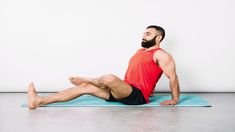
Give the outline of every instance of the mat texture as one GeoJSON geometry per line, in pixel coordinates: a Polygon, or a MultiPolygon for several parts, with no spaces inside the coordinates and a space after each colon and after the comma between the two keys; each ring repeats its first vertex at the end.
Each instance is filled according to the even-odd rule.
{"type": "MultiPolygon", "coordinates": [[[[89,95],[84,95],[80,97],[66,102],[63,102],[53,103],[41,106],[39,107],[86,107],[90,106],[99,107],[114,106],[135,107],[148,107],[163,106],[159,103],[165,100],[171,99],[171,95],[157,95],[150,97],[150,103],[142,105],[126,105],[119,102],[108,102],[102,99],[89,95]]],[[[196,95],[181,95],[180,98],[180,100],[178,104],[173,106],[178,106],[201,107],[211,107],[211,105],[205,100],[201,97],[196,95]]],[[[22,107],[26,107],[28,106],[27,103],[24,103],[20,106],[22,107]]]]}

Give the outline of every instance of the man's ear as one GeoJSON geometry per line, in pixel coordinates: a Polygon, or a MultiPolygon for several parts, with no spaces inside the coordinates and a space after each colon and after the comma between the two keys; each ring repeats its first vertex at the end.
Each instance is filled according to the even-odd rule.
{"type": "Polygon", "coordinates": [[[163,37],[159,35],[159,36],[156,37],[155,41],[160,42],[162,38],[163,37]]]}

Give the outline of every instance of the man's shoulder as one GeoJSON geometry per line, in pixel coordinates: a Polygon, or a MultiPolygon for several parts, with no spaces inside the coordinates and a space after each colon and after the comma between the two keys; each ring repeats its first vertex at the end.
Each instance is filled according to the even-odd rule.
{"type": "Polygon", "coordinates": [[[162,49],[158,50],[157,49],[154,53],[154,58],[158,60],[160,60],[165,59],[163,60],[167,59],[170,59],[171,57],[170,53],[169,53],[166,51],[162,49]]]}

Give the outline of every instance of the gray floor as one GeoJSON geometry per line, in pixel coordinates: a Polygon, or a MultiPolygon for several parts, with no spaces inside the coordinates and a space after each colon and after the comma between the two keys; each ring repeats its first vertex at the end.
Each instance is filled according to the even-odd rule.
{"type": "MultiPolygon", "coordinates": [[[[123,107],[50,107],[41,107],[35,110],[30,110],[25,107],[20,107],[20,104],[26,101],[27,98],[26,93],[0,93],[0,99],[1,103],[0,112],[0,132],[15,132],[19,131],[24,132],[44,132],[55,131],[60,132],[65,131],[69,132],[94,131],[110,132],[116,131],[121,132],[125,131],[138,132],[180,132],[216,132],[214,131],[223,132],[235,132],[235,93],[193,93],[199,95],[200,95],[213,105],[213,107],[155,107],[145,108],[123,107]]],[[[43,92],[38,95],[48,95],[43,92]]]]}

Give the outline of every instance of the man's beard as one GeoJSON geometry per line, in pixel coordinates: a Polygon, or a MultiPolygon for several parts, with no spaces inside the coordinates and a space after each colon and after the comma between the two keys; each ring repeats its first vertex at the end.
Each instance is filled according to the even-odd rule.
{"type": "Polygon", "coordinates": [[[156,44],[155,40],[157,36],[154,37],[154,38],[148,41],[144,42],[143,40],[141,44],[143,46],[141,47],[148,48],[154,46],[156,44]]]}

